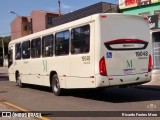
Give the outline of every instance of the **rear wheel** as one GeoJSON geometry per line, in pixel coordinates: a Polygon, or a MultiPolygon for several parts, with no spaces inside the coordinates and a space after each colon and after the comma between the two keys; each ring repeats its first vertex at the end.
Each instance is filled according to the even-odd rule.
{"type": "Polygon", "coordinates": [[[60,87],[59,78],[58,80],[58,75],[56,74],[55,73],[52,77],[51,82],[51,84],[52,92],[57,96],[63,95],[62,94],[63,89],[61,88],[60,87]]]}
{"type": "Polygon", "coordinates": [[[17,85],[21,88],[25,87],[24,86],[24,85],[21,80],[20,74],[18,73],[17,72],[16,79],[17,85]]]}

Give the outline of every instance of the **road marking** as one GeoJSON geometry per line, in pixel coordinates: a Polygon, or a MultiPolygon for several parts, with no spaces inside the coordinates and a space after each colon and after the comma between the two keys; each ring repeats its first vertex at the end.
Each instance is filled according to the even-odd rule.
{"type": "MultiPolygon", "coordinates": [[[[2,102],[5,104],[11,107],[19,110],[25,112],[29,112],[29,111],[22,108],[18,106],[12,104],[8,102],[2,102]]],[[[45,117],[37,117],[38,119],[45,120],[51,120],[45,117]]],[[[1,102],[1,98],[0,100],[1,102]]]]}
{"type": "Polygon", "coordinates": [[[28,112],[28,111],[22,108],[12,104],[7,102],[2,102],[5,104],[12,107],[24,112],[28,112]]]}

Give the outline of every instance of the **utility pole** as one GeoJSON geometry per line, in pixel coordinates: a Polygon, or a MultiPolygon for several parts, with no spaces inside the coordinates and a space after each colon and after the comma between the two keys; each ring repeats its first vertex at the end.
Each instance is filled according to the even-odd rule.
{"type": "Polygon", "coordinates": [[[60,0],[58,0],[59,10],[59,17],[61,14],[61,4],[60,0]]]}

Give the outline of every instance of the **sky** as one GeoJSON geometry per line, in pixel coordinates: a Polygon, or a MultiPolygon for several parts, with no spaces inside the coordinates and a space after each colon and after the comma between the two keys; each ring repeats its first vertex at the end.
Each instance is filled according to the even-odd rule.
{"type": "MultiPolygon", "coordinates": [[[[54,12],[58,12],[58,0],[1,0],[0,7],[0,36],[6,36],[10,35],[11,31],[10,30],[10,24],[16,16],[15,14],[10,13],[10,11],[14,11],[16,13],[20,16],[30,16],[30,13],[34,10],[40,10],[54,12]]],[[[115,3],[116,5],[118,0],[60,0],[61,2],[61,12],[65,14],[66,13],[77,10],[78,9],[103,1],[104,2],[115,3]]]]}

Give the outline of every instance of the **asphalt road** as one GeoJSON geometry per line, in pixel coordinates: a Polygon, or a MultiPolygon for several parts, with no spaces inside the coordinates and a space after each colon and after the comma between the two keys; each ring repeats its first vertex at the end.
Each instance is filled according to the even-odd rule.
{"type": "MultiPolygon", "coordinates": [[[[156,90],[143,89],[133,88],[106,88],[105,91],[91,90],[70,90],[66,91],[64,95],[58,97],[53,94],[49,88],[30,85],[28,85],[24,88],[20,88],[13,82],[8,81],[8,77],[4,73],[0,73],[0,99],[2,99],[6,101],[30,111],[121,111],[156,111],[160,111],[160,91],[156,90]],[[154,108],[151,107],[154,105],[154,108]]],[[[72,120],[70,119],[77,120],[107,120],[142,120],[159,120],[160,118],[160,117],[92,117],[82,117],[84,116],[78,117],[52,117],[54,116],[48,118],[55,120],[72,120]]],[[[91,114],[90,112],[87,114],[91,114]]],[[[75,114],[77,113],[72,113],[75,114]]],[[[115,115],[116,116],[116,112],[115,115]]]]}

